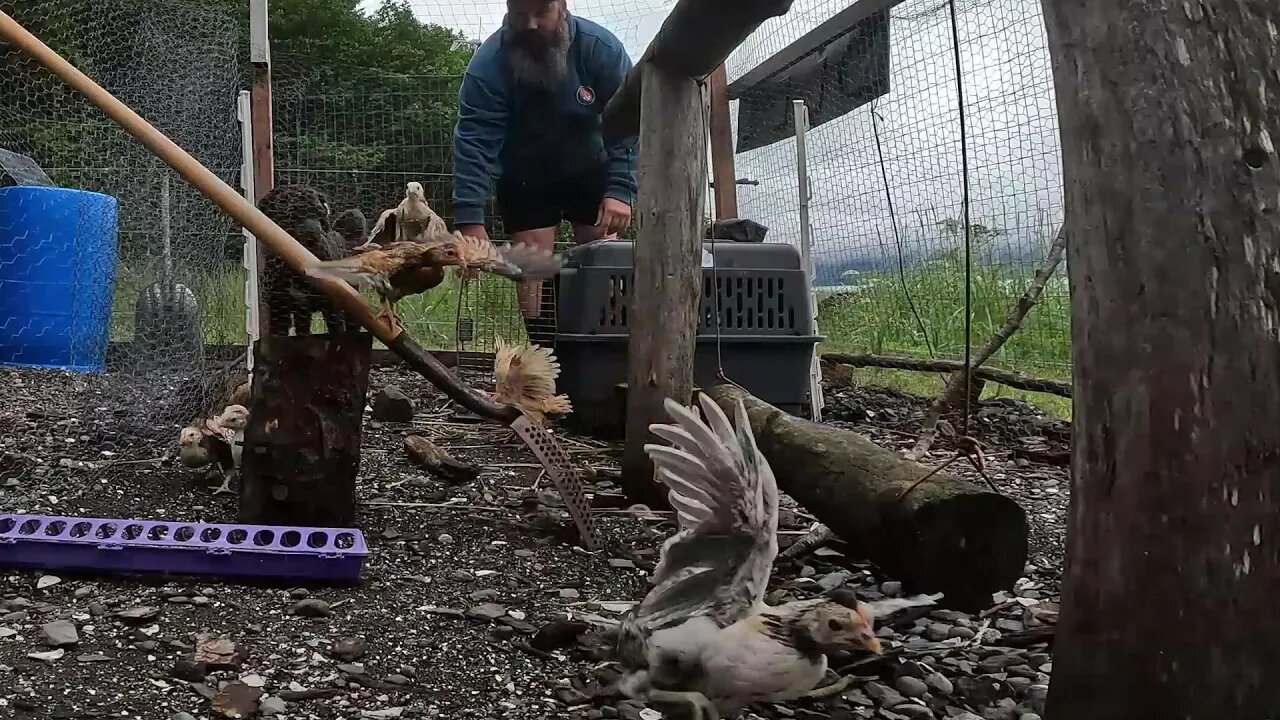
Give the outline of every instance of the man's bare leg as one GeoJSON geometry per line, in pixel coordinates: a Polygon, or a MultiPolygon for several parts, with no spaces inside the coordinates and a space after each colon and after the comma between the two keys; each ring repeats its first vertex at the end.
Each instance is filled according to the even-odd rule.
{"type": "MultiPolygon", "coordinates": [[[[517,300],[522,316],[527,319],[535,319],[541,315],[541,303],[542,281],[528,281],[517,283],[517,300]]],[[[511,241],[513,245],[530,245],[539,250],[548,252],[552,251],[556,232],[556,227],[549,227],[520,231],[511,234],[511,241]]]]}

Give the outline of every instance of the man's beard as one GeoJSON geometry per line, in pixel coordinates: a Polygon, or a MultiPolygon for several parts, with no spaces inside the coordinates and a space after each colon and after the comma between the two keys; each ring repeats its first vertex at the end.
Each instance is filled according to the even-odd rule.
{"type": "Polygon", "coordinates": [[[570,42],[567,19],[565,19],[551,36],[536,30],[508,31],[508,59],[516,83],[522,86],[548,90],[555,89],[567,73],[567,59],[570,42]]]}

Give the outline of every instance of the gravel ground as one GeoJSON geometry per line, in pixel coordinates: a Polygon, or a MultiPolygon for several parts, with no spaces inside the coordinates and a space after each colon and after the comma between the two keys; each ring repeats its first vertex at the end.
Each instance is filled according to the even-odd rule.
{"type": "MultiPolygon", "coordinates": [[[[561,542],[567,516],[530,455],[505,429],[468,422],[418,377],[393,369],[377,369],[370,381],[374,390],[394,384],[418,402],[412,424],[366,422],[360,485],[360,522],[371,552],[359,587],[294,587],[203,578],[136,577],[9,571],[0,576],[0,717],[177,719],[270,716],[285,718],[662,718],[660,713],[613,697],[606,689],[614,671],[601,661],[598,635],[582,619],[614,618],[642,594],[660,542],[672,529],[664,518],[625,511],[606,470],[616,467],[614,448],[589,439],[564,437],[575,458],[598,471],[597,498],[608,547],[595,555],[561,542]],[[410,464],[401,447],[406,433],[419,433],[484,470],[475,483],[449,486],[410,464]]],[[[1024,404],[997,399],[978,407],[972,430],[989,448],[990,476],[1028,509],[1034,532],[1027,576],[978,617],[947,611],[905,613],[880,631],[894,650],[878,658],[836,656],[831,663],[849,678],[847,690],[830,699],[755,708],[744,716],[766,718],[1026,718],[1041,709],[1052,665],[1042,633],[1055,622],[1068,484],[1066,468],[1025,459],[1064,450],[1068,431],[1024,404]]],[[[179,423],[144,422],[116,401],[81,377],[0,369],[0,512],[224,522],[235,519],[234,495],[212,496],[204,480],[170,459],[179,423]]],[[[889,447],[908,447],[927,402],[887,390],[844,387],[827,390],[827,420],[856,430],[889,447]]],[[[810,596],[844,584],[870,596],[900,593],[896,582],[835,546],[796,562],[779,562],[771,586],[771,601],[810,596]]],[[[801,536],[813,519],[790,503],[780,519],[784,546],[801,536]]],[[[944,442],[933,453],[939,463],[951,454],[944,442]]],[[[149,388],[159,403],[175,389],[149,388]]],[[[148,419],[161,413],[148,401],[148,419]]]]}

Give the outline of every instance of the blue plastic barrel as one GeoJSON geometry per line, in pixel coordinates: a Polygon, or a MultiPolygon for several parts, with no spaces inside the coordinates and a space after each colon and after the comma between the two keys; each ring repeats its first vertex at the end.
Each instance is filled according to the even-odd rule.
{"type": "Polygon", "coordinates": [[[118,199],[94,192],[52,187],[18,186],[0,188],[0,365],[99,372],[105,369],[118,249],[118,199]]]}

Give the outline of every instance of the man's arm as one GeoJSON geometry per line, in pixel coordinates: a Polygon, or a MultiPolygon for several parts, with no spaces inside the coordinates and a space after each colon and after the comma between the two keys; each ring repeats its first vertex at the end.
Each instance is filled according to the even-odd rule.
{"type": "MultiPolygon", "coordinates": [[[[634,206],[637,189],[636,177],[637,163],[636,142],[633,138],[625,143],[606,144],[608,181],[605,196],[625,202],[629,206],[634,206]]],[[[595,62],[600,74],[597,90],[601,106],[605,106],[621,86],[633,64],[623,45],[615,39],[613,43],[600,42],[597,46],[595,62]]]]}
{"type": "Polygon", "coordinates": [[[508,107],[505,95],[494,79],[481,72],[468,71],[464,76],[459,93],[459,114],[453,141],[453,205],[455,226],[472,225],[483,225],[493,182],[499,171],[499,157],[505,135],[508,107]]]}

